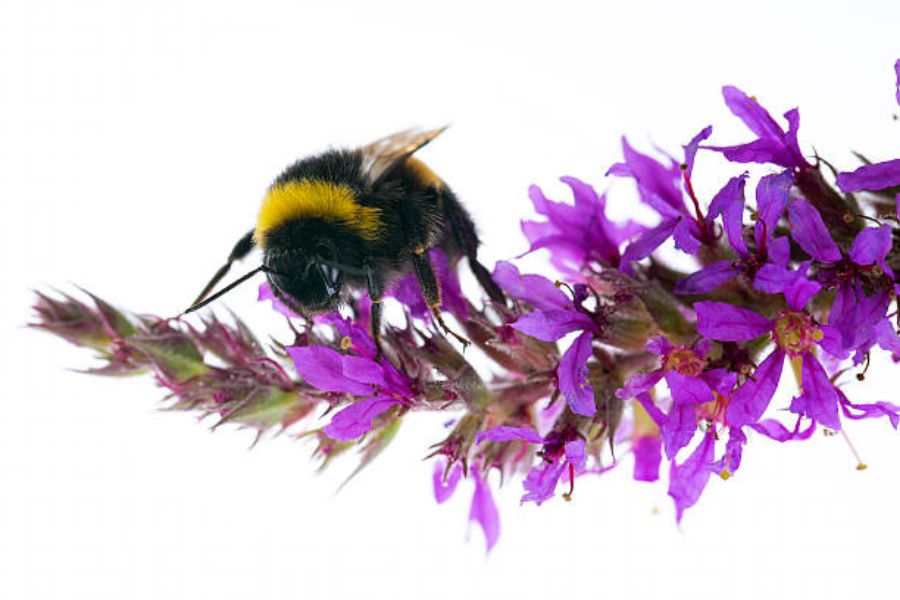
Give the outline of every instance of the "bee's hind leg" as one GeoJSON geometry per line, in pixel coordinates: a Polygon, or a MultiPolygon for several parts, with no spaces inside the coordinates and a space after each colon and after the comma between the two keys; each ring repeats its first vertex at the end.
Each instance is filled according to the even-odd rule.
{"type": "Polygon", "coordinates": [[[375,360],[380,361],[383,356],[383,351],[381,341],[381,328],[382,306],[383,283],[378,275],[370,266],[366,266],[365,270],[366,274],[368,291],[372,305],[370,310],[371,332],[376,348],[376,355],[375,360]]]}
{"type": "Polygon", "coordinates": [[[445,334],[452,336],[462,344],[464,349],[472,342],[449,328],[443,319],[441,313],[441,302],[440,289],[428,253],[423,249],[418,249],[412,258],[419,285],[427,305],[432,312],[435,320],[445,334]]]}

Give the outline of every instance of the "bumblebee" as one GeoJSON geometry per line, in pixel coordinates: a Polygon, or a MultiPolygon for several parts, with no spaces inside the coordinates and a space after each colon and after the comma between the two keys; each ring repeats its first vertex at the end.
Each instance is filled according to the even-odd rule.
{"type": "Polygon", "coordinates": [[[296,161],[277,177],[264,197],[254,229],[245,234],[235,245],[224,265],[218,270],[186,313],[199,309],[262,270],[276,297],[298,314],[310,315],[334,309],[341,301],[345,289],[366,289],[372,301],[371,316],[372,334],[380,353],[381,300],[386,286],[396,276],[414,270],[425,301],[444,332],[467,344],[466,340],[448,328],[441,316],[440,289],[427,251],[439,246],[454,260],[465,257],[473,274],[492,300],[503,303],[505,297],[477,256],[479,240],[471,217],[447,185],[429,167],[412,155],[443,132],[445,128],[428,131],[406,130],[354,150],[332,150],[296,161]],[[229,271],[233,263],[247,256],[255,246],[263,251],[262,265],[210,297],[210,292],[229,271]]]}

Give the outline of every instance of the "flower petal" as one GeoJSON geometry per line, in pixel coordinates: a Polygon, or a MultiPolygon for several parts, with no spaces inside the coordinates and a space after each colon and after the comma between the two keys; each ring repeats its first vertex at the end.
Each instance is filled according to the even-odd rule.
{"type": "Polygon", "coordinates": [[[802,419],[799,417],[792,432],[779,422],[773,419],[764,419],[749,425],[754,431],[778,442],[801,440],[805,440],[810,438],[815,430],[816,426],[815,421],[811,421],[809,427],[805,430],[801,430],[800,426],[802,419]]]}
{"type": "Polygon", "coordinates": [[[694,406],[688,405],[673,405],[668,414],[662,430],[663,445],[667,459],[673,460],[679,450],[689,444],[697,428],[696,412],[694,406]]]}
{"type": "Polygon", "coordinates": [[[486,548],[489,553],[499,538],[500,530],[499,514],[491,493],[490,489],[483,479],[477,467],[472,469],[475,486],[468,521],[477,523],[483,531],[486,542],[486,548]]]}
{"type": "Polygon", "coordinates": [[[770,240],[774,235],[778,223],[784,211],[793,181],[792,171],[788,169],[780,173],[764,176],[758,183],[756,189],[756,199],[759,218],[755,227],[755,237],[758,248],[762,246],[764,237],[770,240]]]}
{"type": "Polygon", "coordinates": [[[556,341],[572,331],[583,329],[593,328],[593,323],[587,315],[573,310],[565,310],[556,309],[552,310],[536,310],[526,314],[510,326],[515,329],[543,341],[556,341]]]}
{"type": "Polygon", "coordinates": [[[571,302],[562,290],[556,287],[552,281],[540,275],[533,274],[521,275],[517,267],[508,261],[498,261],[495,266],[493,273],[493,279],[502,289],[515,298],[527,303],[535,308],[544,310],[559,309],[571,306],[571,302]]]}
{"type": "Polygon", "coordinates": [[[659,436],[653,435],[640,436],[632,442],[632,449],[635,459],[633,475],[634,480],[639,481],[653,482],[659,480],[659,469],[661,461],[661,440],[659,436]]]}
{"type": "Polygon", "coordinates": [[[706,381],[699,377],[692,377],[673,371],[666,371],[665,378],[671,392],[673,400],[676,404],[686,404],[697,405],[712,401],[714,399],[712,391],[706,381]]]}
{"type": "Polygon", "coordinates": [[[746,381],[736,391],[729,402],[726,414],[726,421],[730,426],[739,427],[756,423],[764,413],[776,391],[781,377],[785,356],[784,352],[777,347],[754,371],[753,378],[746,381]]]}
{"type": "Polygon", "coordinates": [[[733,261],[729,260],[725,260],[712,263],[687,277],[678,281],[675,286],[674,290],[676,294],[683,295],[697,295],[711,292],[738,275],[738,271],[734,267],[733,261]]]}
{"type": "Polygon", "coordinates": [[[444,480],[444,474],[446,466],[444,461],[438,460],[435,464],[433,475],[433,489],[436,502],[440,504],[446,501],[453,495],[462,474],[462,468],[460,464],[456,463],[450,472],[446,480],[444,480]]]}
{"type": "Polygon", "coordinates": [[[707,217],[710,222],[718,216],[722,216],[723,225],[731,246],[738,255],[742,257],[750,256],[743,235],[743,213],[745,202],[744,189],[748,175],[746,172],[739,176],[731,178],[715,196],[711,201],[707,217]]]}
{"type": "Polygon", "coordinates": [[[624,386],[615,392],[616,397],[625,400],[636,397],[649,390],[659,382],[663,377],[665,371],[658,369],[648,373],[632,375],[625,383],[624,386]]]}
{"type": "Polygon", "coordinates": [[[671,237],[678,223],[678,219],[669,219],[642,234],[639,238],[630,244],[623,253],[621,263],[626,266],[631,262],[640,260],[648,256],[670,237],[671,237]]]}
{"type": "Polygon", "coordinates": [[[816,357],[807,352],[802,357],[802,367],[801,371],[802,391],[800,396],[794,398],[790,408],[792,412],[809,416],[821,424],[835,430],[840,430],[841,425],[838,413],[838,393],[828,376],[816,357]]]}
{"type": "Polygon", "coordinates": [[[593,416],[596,411],[596,406],[593,387],[588,379],[587,361],[591,355],[593,334],[589,332],[585,332],[578,336],[562,357],[557,370],[559,388],[566,399],[569,407],[574,413],[585,416],[593,416]]]}
{"type": "Polygon", "coordinates": [[[536,444],[541,444],[545,441],[537,432],[530,428],[503,426],[498,426],[478,433],[476,437],[476,443],[480,443],[485,440],[493,442],[502,442],[518,440],[536,444]]]}
{"type": "Polygon", "coordinates": [[[680,522],[686,509],[694,505],[699,499],[710,477],[710,472],[708,465],[712,463],[714,458],[714,446],[715,434],[711,429],[705,435],[701,442],[686,461],[680,465],[673,462],[671,463],[668,494],[674,499],[676,510],[676,520],[680,522]]]}
{"type": "Polygon", "coordinates": [[[862,166],[851,172],[843,172],[837,175],[837,185],[842,192],[854,192],[862,190],[876,191],[900,185],[900,158],[862,166]]]}
{"type": "Polygon", "coordinates": [[[694,305],[697,315],[697,331],[702,335],[713,340],[726,341],[746,341],[757,337],[771,330],[772,322],[752,311],[721,302],[703,301],[694,305]]]}
{"type": "Polygon", "coordinates": [[[371,397],[355,401],[335,414],[329,424],[324,429],[325,434],[336,440],[351,440],[359,437],[371,430],[373,420],[400,401],[394,399],[377,397],[371,397]]]}
{"type": "Polygon", "coordinates": [[[867,266],[874,264],[884,267],[884,261],[893,244],[891,225],[884,224],[879,227],[868,227],[859,232],[854,240],[848,253],[850,258],[858,265],[867,266]]]}
{"type": "Polygon", "coordinates": [[[689,179],[691,177],[695,156],[701,142],[709,138],[713,130],[712,126],[707,126],[696,135],[691,140],[684,148],[684,158],[685,156],[684,169],[686,174],[689,179]]]}
{"type": "MultiPolygon", "coordinates": [[[[298,373],[304,381],[320,390],[332,392],[342,392],[360,396],[372,393],[372,386],[366,384],[347,377],[344,367],[344,355],[326,346],[308,346],[306,347],[287,347],[286,351],[292,359],[298,373]]],[[[368,361],[368,359],[357,357],[361,361],[368,361]]]]}
{"type": "Polygon", "coordinates": [[[788,204],[788,212],[792,235],[795,241],[811,256],[818,261],[826,263],[834,263],[841,260],[841,252],[829,233],[819,212],[804,199],[792,198],[788,204]]]}

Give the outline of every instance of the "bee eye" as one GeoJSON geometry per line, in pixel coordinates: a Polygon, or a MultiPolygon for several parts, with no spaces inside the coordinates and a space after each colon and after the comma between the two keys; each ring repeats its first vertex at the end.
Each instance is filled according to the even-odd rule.
{"type": "Polygon", "coordinates": [[[330,244],[322,243],[317,246],[316,251],[316,256],[321,259],[325,262],[336,262],[336,255],[333,248],[330,244]]]}

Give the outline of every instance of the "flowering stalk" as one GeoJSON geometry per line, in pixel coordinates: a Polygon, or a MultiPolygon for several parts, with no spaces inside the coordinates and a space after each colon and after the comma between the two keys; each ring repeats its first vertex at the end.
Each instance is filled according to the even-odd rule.
{"type": "Polygon", "coordinates": [[[505,480],[523,475],[523,502],[543,503],[558,494],[571,501],[578,477],[599,475],[632,456],[636,481],[657,481],[663,460],[669,463],[668,488],[678,519],[698,501],[712,474],[726,480],[737,474],[749,434],[780,442],[809,439],[817,427],[837,432],[856,419],[886,417],[895,430],[900,422],[900,406],[880,400],[853,403],[849,384],[864,380],[871,353],[881,351],[900,361],[896,271],[900,266],[897,223],[900,158],[837,174],[834,187],[823,160],[805,156],[798,142],[799,110],[785,112],[786,130],[752,97],[729,85],[723,89],[726,105],[757,137],[738,146],[707,145],[713,127],[701,129],[678,158],[645,155],[623,140],[623,161],[610,166],[608,175],[634,180],[639,199],[659,215],[656,223],[612,222],[606,215],[606,196],[573,176],[561,178],[574,194],[574,204],[550,201],[536,185],[529,192],[539,219],[521,222],[531,251],[546,251],[559,275],[522,274],[512,262],[498,262],[492,277],[509,298],[505,304],[463,297],[454,262],[435,249],[431,257],[439,272],[443,304],[490,364],[474,363],[436,329],[413,278],[396,281],[390,294],[406,311],[406,322],[385,324],[381,356],[369,332],[367,297],[355,297],[345,311],[302,320],[278,302],[264,284],[259,296],[288,318],[287,335],[266,348],[236,316],[226,323],[211,315],[196,322],[127,315],[93,295],[91,303],[38,293],[34,325],[98,353],[102,364],[88,372],[106,375],[149,373],[165,388],[173,409],[195,411],[262,432],[289,428],[317,441],[315,453],[325,463],[353,448],[359,448],[359,469],[369,464],[393,439],[401,422],[415,411],[440,411],[453,417],[432,448],[435,499],[445,502],[464,478],[472,481],[471,519],[483,529],[489,550],[499,537],[499,519],[490,488],[494,470],[505,480]],[[739,167],[718,193],[707,199],[695,193],[694,162],[700,152],[717,152],[739,167]],[[773,400],[788,359],[796,372],[800,390],[787,407],[773,400]],[[660,248],[668,239],[697,266],[688,274],[672,269],[660,248]],[[770,171],[756,181],[743,168],[746,163],[768,164],[770,171]]]}

